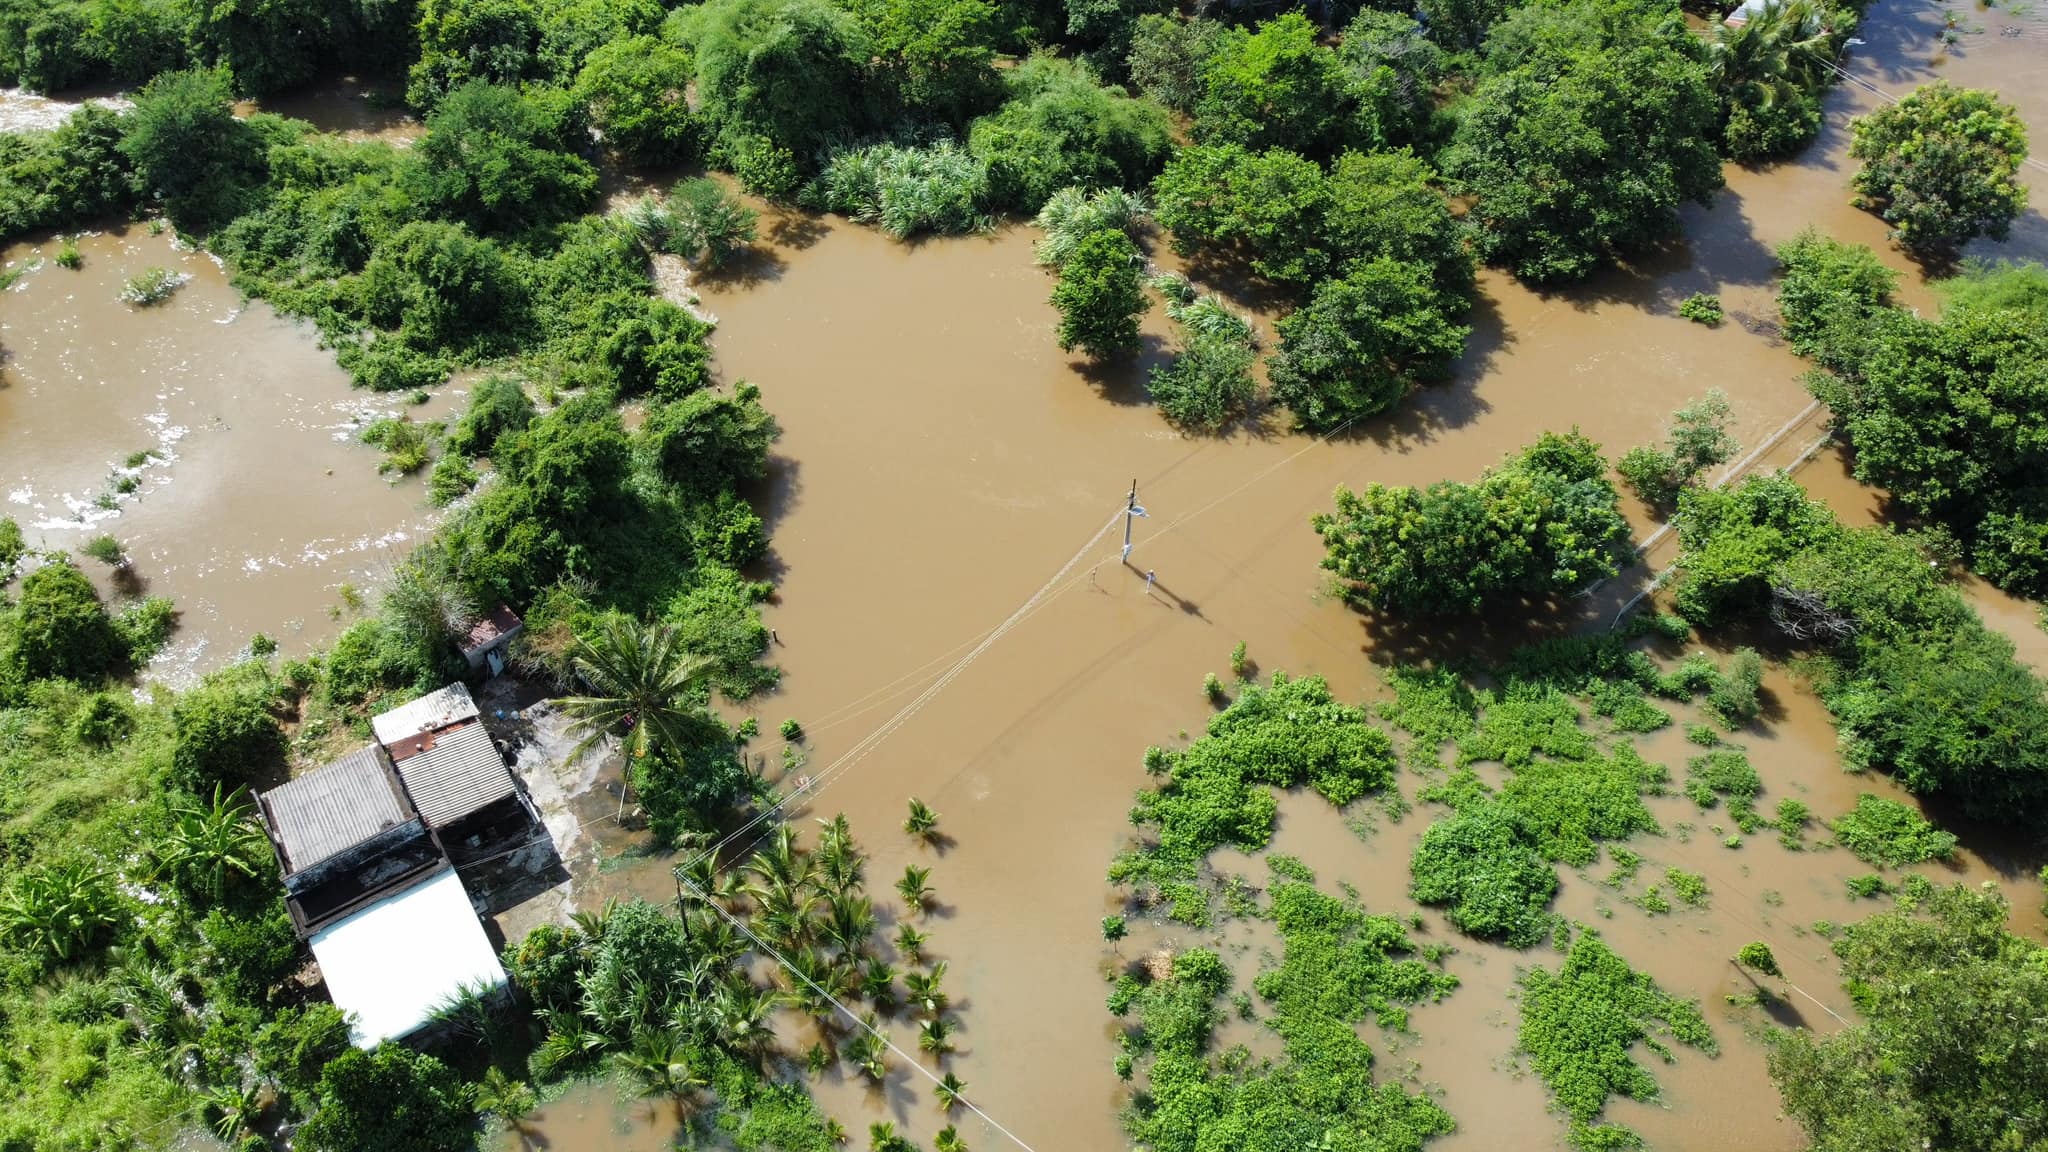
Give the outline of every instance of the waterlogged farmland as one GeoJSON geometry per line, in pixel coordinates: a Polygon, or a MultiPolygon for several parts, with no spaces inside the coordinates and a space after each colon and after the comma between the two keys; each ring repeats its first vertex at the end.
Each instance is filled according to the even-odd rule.
{"type": "MultiPolygon", "coordinates": [[[[1995,91],[2028,130],[2048,123],[2047,21],[2030,10],[1890,1],[1821,11],[1774,89],[1717,55],[1703,105],[1670,59],[1714,20],[1588,0],[1502,12],[1436,4],[1316,28],[1293,12],[1236,27],[1179,14],[722,0],[586,19],[532,5],[533,38],[478,54],[460,20],[361,13],[325,24],[333,61],[210,41],[227,81],[187,82],[220,182],[145,174],[90,219],[10,216],[0,313],[0,507],[29,549],[0,614],[0,998],[3,1146],[308,1148],[1187,1149],[2030,1147],[2048,1138],[2048,1069],[2014,1022],[2048,1001],[2040,774],[2048,770],[2038,525],[1991,455],[2027,459],[2048,277],[1952,260],[2048,260],[2039,208],[1939,256],[1852,201],[1851,122],[1934,80],[1995,91]],[[236,787],[268,788],[345,750],[373,714],[461,674],[453,642],[495,602],[525,615],[509,674],[478,691],[547,832],[549,868],[463,876],[515,988],[505,1002],[457,1001],[435,1037],[352,1055],[236,787]],[[1524,169],[1469,126],[1495,116],[1511,150],[1548,91],[1644,93],[1617,151],[1669,183],[1674,212],[1643,202],[1578,230],[1514,216],[1524,169]],[[1884,438],[1922,363],[1943,365],[1993,416],[1928,407],[1884,438]],[[1053,44],[1143,96],[1126,98],[1065,61],[987,58],[1053,44]],[[748,86],[790,44],[844,47],[748,86]],[[86,910],[68,933],[37,925],[59,896],[86,910]]],[[[49,131],[81,96],[163,132],[132,59],[91,47],[76,91],[0,99],[9,131],[49,131]]],[[[15,150],[4,191],[46,179],[15,150]]],[[[2048,172],[2030,160],[2012,180],[2048,197],[2048,172]]]]}

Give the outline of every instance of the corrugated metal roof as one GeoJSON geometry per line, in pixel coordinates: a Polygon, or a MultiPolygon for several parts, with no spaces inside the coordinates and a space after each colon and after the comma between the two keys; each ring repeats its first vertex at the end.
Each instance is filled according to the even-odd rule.
{"type": "Polygon", "coordinates": [[[496,746],[477,720],[429,734],[413,754],[395,758],[396,770],[417,809],[429,827],[441,827],[515,793],[517,787],[496,746]]]}
{"type": "Polygon", "coordinates": [[[368,839],[389,828],[416,818],[413,808],[396,785],[385,750],[374,743],[261,795],[259,802],[282,854],[286,874],[295,873],[368,839]]]}
{"type": "Polygon", "coordinates": [[[371,723],[377,739],[387,747],[413,736],[477,717],[479,712],[465,685],[457,682],[374,717],[371,723]]]}
{"type": "Polygon", "coordinates": [[[406,1036],[428,1022],[436,1009],[467,988],[492,989],[505,983],[505,974],[456,873],[451,868],[314,933],[309,942],[335,1005],[352,1017],[352,1038],[359,1047],[370,1048],[384,1040],[406,1036]]]}

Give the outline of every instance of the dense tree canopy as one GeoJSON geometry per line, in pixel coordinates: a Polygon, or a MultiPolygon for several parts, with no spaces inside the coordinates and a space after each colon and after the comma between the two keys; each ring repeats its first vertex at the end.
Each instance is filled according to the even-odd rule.
{"type": "Polygon", "coordinates": [[[1536,598],[1572,592],[1616,571],[1629,532],[1597,446],[1577,433],[1548,433],[1471,484],[1443,481],[1424,489],[1373,484],[1358,492],[1339,486],[1334,513],[1317,514],[1313,523],[1328,549],[1324,564],[1343,584],[1347,599],[1375,611],[1406,615],[1471,614],[1512,597],[1536,598]]]}
{"type": "Polygon", "coordinates": [[[249,207],[248,198],[264,175],[265,161],[261,142],[252,126],[232,115],[229,86],[220,74],[192,71],[161,74],[139,92],[120,145],[147,191],[162,197],[168,214],[180,226],[206,233],[249,207]]]}
{"type": "Polygon", "coordinates": [[[1062,349],[1078,348],[1097,358],[1137,347],[1139,318],[1149,305],[1142,288],[1140,252],[1122,231],[1102,229],[1082,239],[1061,269],[1051,302],[1059,313],[1058,340],[1062,349]]]}
{"type": "Polygon", "coordinates": [[[1520,35],[1489,45],[1488,67],[1494,74],[1481,85],[1442,161],[1448,177],[1477,198],[1473,213],[1480,254],[1536,284],[1582,279],[1608,260],[1675,238],[1682,201],[1706,202],[1722,183],[1714,142],[1719,132],[1718,106],[1687,32],[1626,10],[1618,14],[1599,0],[1569,0],[1518,25],[1520,35]]]}
{"type": "Polygon", "coordinates": [[[1399,401],[1412,386],[1443,380],[1462,349],[1468,329],[1453,319],[1463,301],[1447,301],[1435,286],[1430,266],[1383,258],[1354,264],[1346,275],[1317,284],[1307,305],[1279,322],[1280,345],[1270,364],[1274,399],[1289,408],[1300,427],[1321,430],[1384,411],[1399,401]]]}
{"type": "Polygon", "coordinates": [[[1864,163],[1854,180],[1859,204],[1878,212],[1893,228],[1892,234],[1904,248],[1924,255],[1944,253],[1981,234],[2003,240],[2011,223],[2027,205],[2027,190],[2018,178],[2018,168],[2027,154],[2026,133],[2015,109],[1984,90],[1960,89],[1937,81],[1856,121],[1850,155],[1864,163]]]}
{"type": "Polygon", "coordinates": [[[459,1152],[474,1146],[474,1110],[457,1075],[436,1057],[388,1043],[372,1051],[348,1050],[326,1065],[321,1075],[319,1112],[299,1130],[298,1139],[315,1152],[349,1152],[374,1147],[403,1152],[459,1152]]]}
{"type": "Polygon", "coordinates": [[[475,80],[450,92],[427,119],[428,134],[413,148],[413,162],[406,171],[406,188],[421,207],[438,217],[464,222],[479,232],[506,232],[567,219],[587,209],[596,191],[596,173],[586,161],[569,150],[579,122],[565,92],[524,92],[475,80]]]}
{"type": "Polygon", "coordinates": [[[1933,892],[1918,909],[1906,907],[1851,925],[1835,945],[1846,984],[1862,1019],[1824,1037],[1802,1029],[1777,1034],[1768,1061],[1788,1113],[1801,1124],[1816,1152],[1848,1152],[1874,1147],[1934,1147],[1970,1152],[2037,1147],[2048,1137],[2048,1055],[2038,1042],[2039,1021],[2048,1014],[2048,951],[2006,930],[2007,903],[1995,893],[1955,886],[1933,892]]]}
{"type": "Polygon", "coordinates": [[[590,53],[572,91],[576,102],[587,109],[593,127],[601,134],[607,146],[638,163],[657,165],[672,163],[687,157],[698,142],[695,122],[688,107],[686,92],[694,77],[694,62],[687,53],[653,36],[638,36],[606,43],[590,53]]]}
{"type": "Polygon", "coordinates": [[[1170,124],[1166,113],[1154,103],[1131,98],[1119,88],[1102,86],[1077,64],[1052,58],[1032,58],[1007,75],[1009,100],[1001,109],[974,122],[968,140],[970,151],[988,166],[989,194],[992,205],[1033,214],[1059,189],[1077,184],[1089,188],[1140,188],[1155,175],[1169,152],[1170,124]]]}

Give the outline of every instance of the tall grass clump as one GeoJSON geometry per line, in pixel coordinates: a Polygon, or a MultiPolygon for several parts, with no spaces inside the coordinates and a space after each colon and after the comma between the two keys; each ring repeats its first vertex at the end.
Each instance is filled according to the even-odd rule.
{"type": "Polygon", "coordinates": [[[1063,267],[1080,240],[1091,233],[1106,229],[1133,233],[1149,215],[1149,208],[1140,194],[1113,188],[1090,192],[1079,186],[1070,186],[1055,192],[1036,217],[1035,224],[1047,234],[1034,245],[1035,260],[1042,266],[1063,267]]]}
{"type": "Polygon", "coordinates": [[[811,204],[878,227],[899,240],[925,233],[958,234],[982,230],[991,224],[981,207],[987,188],[986,166],[953,141],[943,140],[928,145],[910,146],[886,143],[837,151],[805,195],[811,204]]]}

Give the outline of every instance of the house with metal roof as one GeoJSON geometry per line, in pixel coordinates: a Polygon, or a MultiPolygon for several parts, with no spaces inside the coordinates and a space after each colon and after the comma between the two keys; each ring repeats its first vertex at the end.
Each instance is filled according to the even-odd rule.
{"type": "Polygon", "coordinates": [[[484,727],[466,690],[459,684],[376,717],[372,722],[390,755],[397,776],[424,823],[451,858],[461,863],[490,853],[503,843],[527,837],[539,818],[507,765],[504,755],[484,727]]]}
{"type": "Polygon", "coordinates": [[[530,844],[539,820],[464,685],[457,683],[372,718],[377,741],[257,797],[262,819],[278,859],[294,926],[308,940],[336,1006],[350,1014],[354,1041],[364,1047],[410,1035],[431,1022],[435,1009],[466,990],[502,987],[505,975],[456,869],[504,857],[506,843],[530,844]]]}
{"type": "Polygon", "coordinates": [[[468,720],[477,719],[480,713],[466,685],[457,682],[372,717],[372,727],[377,741],[389,748],[413,737],[468,720]]]}
{"type": "Polygon", "coordinates": [[[383,746],[372,744],[257,796],[262,821],[280,863],[289,911],[301,936],[358,908],[389,889],[446,862],[443,853],[403,789],[383,746]]]}

